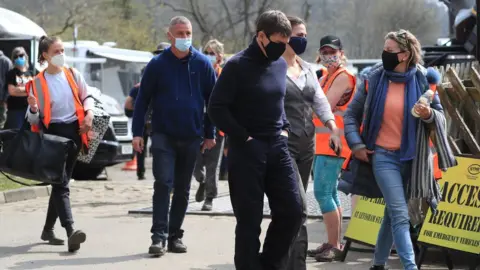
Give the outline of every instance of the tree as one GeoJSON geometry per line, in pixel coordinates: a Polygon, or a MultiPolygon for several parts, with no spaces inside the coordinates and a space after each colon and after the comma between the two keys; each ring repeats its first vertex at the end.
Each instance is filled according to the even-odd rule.
{"type": "Polygon", "coordinates": [[[238,51],[249,44],[255,32],[253,25],[256,18],[265,11],[272,8],[280,8],[284,2],[283,0],[244,0],[240,1],[234,0],[206,0],[202,1],[190,0],[185,0],[181,1],[175,0],[156,0],[158,5],[163,6],[190,18],[194,26],[198,27],[201,43],[196,45],[202,45],[212,38],[223,40],[228,50],[238,51]]]}

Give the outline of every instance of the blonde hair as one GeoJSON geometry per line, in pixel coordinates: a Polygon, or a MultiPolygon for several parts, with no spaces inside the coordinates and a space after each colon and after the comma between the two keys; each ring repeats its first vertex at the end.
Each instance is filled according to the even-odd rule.
{"type": "Polygon", "coordinates": [[[212,39],[207,42],[204,47],[204,50],[208,48],[209,48],[215,53],[223,58],[224,56],[224,44],[220,42],[216,39],[212,39]]]}
{"type": "Polygon", "coordinates": [[[421,51],[421,45],[417,38],[410,32],[407,30],[401,29],[398,31],[390,32],[385,36],[385,40],[390,39],[397,43],[401,51],[406,52],[410,52],[410,56],[407,62],[408,66],[419,64],[423,64],[423,61],[421,51]]]}

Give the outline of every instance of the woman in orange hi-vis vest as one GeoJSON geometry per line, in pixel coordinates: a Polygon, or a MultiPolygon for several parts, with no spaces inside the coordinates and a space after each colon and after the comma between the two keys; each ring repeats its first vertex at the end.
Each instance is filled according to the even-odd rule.
{"type": "Polygon", "coordinates": [[[66,173],[61,180],[61,184],[52,185],[46,220],[41,239],[53,245],[63,245],[64,241],[56,237],[54,233],[54,226],[58,217],[67,234],[68,240],[68,252],[75,252],[86,239],[86,234],[80,230],[74,230],[70,199],[69,182],[79,151],[86,148],[88,144],[87,134],[90,130],[92,125],[94,100],[88,95],[87,86],[81,74],[75,70],[65,67],[65,58],[63,42],[58,37],[43,37],[39,40],[39,63],[48,62],[48,67],[27,84],[26,89],[29,95],[28,100],[29,107],[27,111],[28,120],[32,126],[32,131],[37,132],[42,129],[47,133],[72,139],[77,147],[77,151],[68,157],[66,167],[66,173]]]}
{"type": "MultiPolygon", "coordinates": [[[[218,182],[220,174],[220,167],[223,153],[225,138],[224,140],[225,134],[221,131],[217,129],[216,136],[216,144],[212,149],[200,151],[197,157],[194,173],[195,178],[199,183],[195,198],[197,202],[205,201],[201,209],[203,211],[211,211],[213,206],[213,199],[217,197],[218,189],[218,182]]],[[[221,73],[224,56],[224,45],[216,39],[214,39],[207,42],[204,48],[203,52],[210,60],[218,77],[221,73]]]]}
{"type": "MultiPolygon", "coordinates": [[[[342,212],[337,190],[338,178],[345,160],[351,155],[350,151],[343,136],[341,137],[343,147],[341,151],[334,152],[328,144],[329,130],[323,126],[321,122],[315,119],[316,133],[316,145],[314,167],[314,193],[320,207],[326,227],[328,238],[328,242],[323,244],[315,249],[309,251],[309,256],[314,256],[317,261],[327,262],[337,260],[341,258],[342,248],[340,243],[342,212]]],[[[341,41],[338,37],[332,36],[326,36],[321,39],[319,52],[322,64],[327,68],[328,73],[320,79],[320,85],[325,93],[334,113],[337,127],[341,130],[343,135],[343,115],[355,92],[356,77],[344,68],[345,58],[341,41]]]]}

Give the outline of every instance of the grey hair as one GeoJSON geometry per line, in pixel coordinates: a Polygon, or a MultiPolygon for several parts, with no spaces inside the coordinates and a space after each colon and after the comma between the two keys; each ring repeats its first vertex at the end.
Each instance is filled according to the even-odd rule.
{"type": "Polygon", "coordinates": [[[220,42],[216,39],[214,39],[209,41],[205,44],[204,49],[210,48],[212,51],[218,55],[220,55],[223,59],[224,53],[224,44],[220,42]]]}
{"type": "Polygon", "coordinates": [[[13,49],[12,52],[11,58],[13,62],[15,59],[16,55],[23,53],[25,56],[26,64],[25,62],[25,66],[28,70],[29,66],[29,59],[28,55],[26,51],[23,47],[17,47],[13,49]]]}
{"type": "Polygon", "coordinates": [[[170,29],[174,26],[178,24],[182,24],[191,25],[191,23],[189,19],[184,16],[175,16],[170,20],[169,29],[170,29]]]}

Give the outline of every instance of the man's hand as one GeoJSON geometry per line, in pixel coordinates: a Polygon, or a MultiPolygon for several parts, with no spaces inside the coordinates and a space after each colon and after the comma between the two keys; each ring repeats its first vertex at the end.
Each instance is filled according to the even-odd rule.
{"type": "Polygon", "coordinates": [[[423,119],[426,120],[430,118],[432,113],[430,107],[420,103],[418,103],[414,105],[414,109],[417,114],[423,119]]]}
{"type": "Polygon", "coordinates": [[[143,137],[134,137],[132,141],[132,145],[135,151],[139,153],[142,153],[144,148],[144,142],[143,137]]]}
{"type": "Polygon", "coordinates": [[[329,139],[329,143],[332,149],[337,155],[337,156],[341,153],[343,146],[341,140],[340,134],[340,130],[337,128],[335,128],[332,132],[329,139]]]}
{"type": "Polygon", "coordinates": [[[287,137],[288,139],[289,136],[288,131],[284,130],[282,130],[281,135],[282,136],[287,137]]]}
{"type": "Polygon", "coordinates": [[[88,110],[84,118],[83,122],[80,126],[80,134],[84,134],[91,130],[94,116],[93,117],[93,112],[90,110],[88,110]]]}
{"type": "Polygon", "coordinates": [[[370,150],[369,150],[365,148],[362,148],[357,150],[353,153],[356,159],[369,163],[370,163],[370,160],[368,156],[369,154],[373,154],[375,152],[370,150]]]}
{"type": "Polygon", "coordinates": [[[201,150],[202,154],[206,149],[208,150],[212,149],[216,144],[216,143],[215,139],[204,139],[201,150]]]}
{"type": "Polygon", "coordinates": [[[35,97],[31,96],[30,95],[27,99],[28,103],[30,107],[30,110],[34,113],[38,112],[38,107],[37,102],[35,97]]]}

